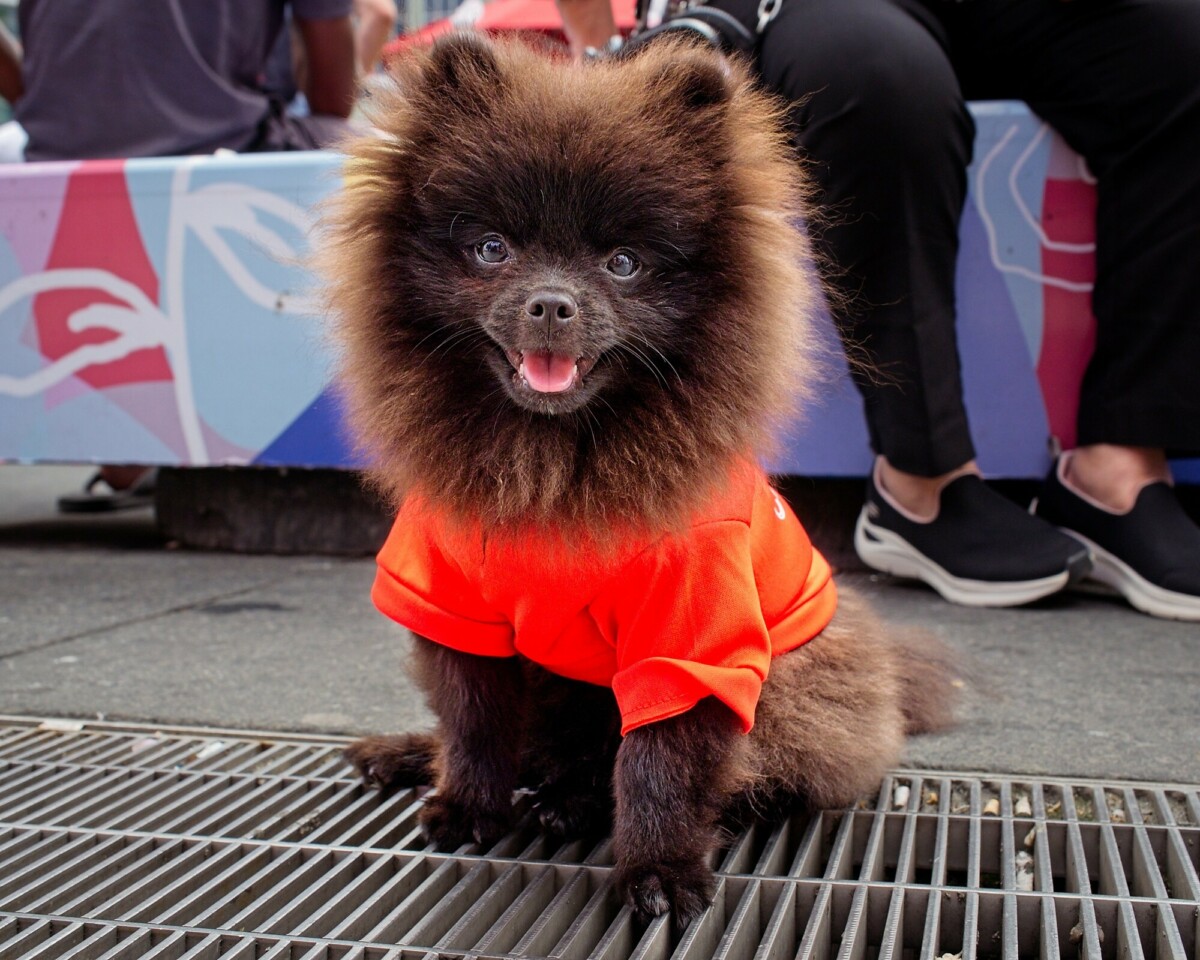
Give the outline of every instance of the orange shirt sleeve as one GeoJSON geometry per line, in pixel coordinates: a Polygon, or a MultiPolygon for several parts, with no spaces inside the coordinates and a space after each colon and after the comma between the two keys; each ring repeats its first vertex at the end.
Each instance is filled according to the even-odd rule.
{"type": "Polygon", "coordinates": [[[382,613],[423,637],[464,652],[487,656],[515,656],[513,629],[506,619],[484,601],[476,578],[469,577],[460,564],[445,548],[436,517],[420,509],[408,509],[401,510],[377,559],[378,566],[371,598],[382,613]]]}
{"type": "Polygon", "coordinates": [[[698,525],[686,537],[666,539],[638,556],[624,570],[610,592],[592,606],[600,628],[616,641],[618,669],[611,683],[622,715],[622,734],[643,725],[684,713],[706,696],[716,696],[739,717],[744,732],[752,728],[759,691],[769,669],[771,654],[770,638],[762,614],[751,561],[750,528],[743,521],[723,520],[698,525]]]}

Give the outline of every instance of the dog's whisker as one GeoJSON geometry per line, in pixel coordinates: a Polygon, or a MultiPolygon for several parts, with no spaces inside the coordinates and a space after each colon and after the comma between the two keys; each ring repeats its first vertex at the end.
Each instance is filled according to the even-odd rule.
{"type": "Polygon", "coordinates": [[[668,384],[667,380],[650,359],[641,349],[634,345],[626,343],[620,345],[619,349],[631,355],[635,358],[647,369],[651,372],[663,388],[667,388],[668,384]]]}
{"type": "Polygon", "coordinates": [[[593,428],[593,424],[600,426],[599,420],[595,412],[589,405],[585,405],[580,411],[583,415],[583,421],[585,426],[588,430],[594,448],[599,446],[599,441],[593,428]]]}
{"type": "Polygon", "coordinates": [[[661,349],[656,346],[647,338],[643,335],[635,333],[630,335],[657,355],[667,367],[674,376],[681,386],[685,382],[675,366],[661,349]]]}
{"type": "Polygon", "coordinates": [[[446,327],[438,327],[428,333],[419,340],[412,346],[411,350],[415,352],[431,338],[444,334],[451,337],[460,335],[470,331],[471,327],[450,328],[448,333],[446,327]]]}
{"type": "Polygon", "coordinates": [[[465,342],[476,336],[485,341],[489,339],[484,332],[477,327],[473,326],[462,330],[455,331],[428,353],[420,362],[423,364],[432,359],[439,353],[453,345],[465,342]]]}

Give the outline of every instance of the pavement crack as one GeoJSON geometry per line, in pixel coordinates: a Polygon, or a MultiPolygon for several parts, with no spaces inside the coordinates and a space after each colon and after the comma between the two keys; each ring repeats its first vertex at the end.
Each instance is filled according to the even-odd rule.
{"type": "Polygon", "coordinates": [[[100,635],[130,626],[143,624],[243,596],[255,591],[282,583],[290,577],[278,577],[248,586],[218,594],[210,595],[197,600],[117,622],[94,627],[67,635],[33,643],[22,648],[0,653],[0,661],[7,660],[34,652],[38,652],[78,640],[100,635]]]}

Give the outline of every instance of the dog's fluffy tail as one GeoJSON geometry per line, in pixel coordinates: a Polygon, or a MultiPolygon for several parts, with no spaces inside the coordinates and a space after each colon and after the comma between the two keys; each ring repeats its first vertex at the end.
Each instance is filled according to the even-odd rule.
{"type": "Polygon", "coordinates": [[[755,725],[747,739],[748,765],[757,778],[747,794],[750,806],[763,811],[800,801],[817,808],[841,807],[878,788],[881,777],[902,758],[906,734],[925,733],[952,726],[962,684],[955,654],[931,633],[883,625],[857,590],[839,587],[839,608],[830,624],[812,641],[773,660],[760,697],[755,725]]]}
{"type": "Polygon", "coordinates": [[[913,735],[943,731],[954,725],[956,711],[966,684],[965,670],[960,656],[929,632],[914,630],[896,630],[889,638],[894,651],[900,686],[900,705],[904,716],[906,734],[913,735]]]}

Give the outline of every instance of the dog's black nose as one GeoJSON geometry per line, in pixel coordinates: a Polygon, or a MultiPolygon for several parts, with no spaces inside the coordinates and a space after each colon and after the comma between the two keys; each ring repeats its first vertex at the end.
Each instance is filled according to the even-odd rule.
{"type": "Polygon", "coordinates": [[[529,320],[554,327],[566,326],[577,314],[577,303],[570,294],[560,290],[545,289],[535,292],[526,302],[525,307],[529,320]]]}

